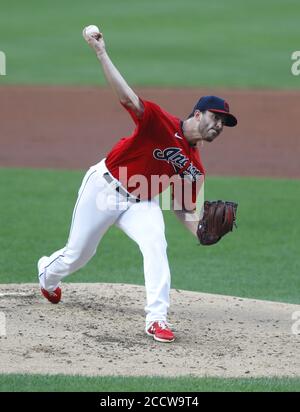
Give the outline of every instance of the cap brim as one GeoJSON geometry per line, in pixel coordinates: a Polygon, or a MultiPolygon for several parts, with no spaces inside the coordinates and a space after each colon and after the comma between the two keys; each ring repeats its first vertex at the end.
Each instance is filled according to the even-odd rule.
{"type": "Polygon", "coordinates": [[[217,113],[222,113],[226,115],[226,120],[225,125],[229,127],[233,127],[237,125],[238,122],[237,121],[236,117],[230,113],[222,110],[213,109],[209,109],[209,111],[217,113]]]}

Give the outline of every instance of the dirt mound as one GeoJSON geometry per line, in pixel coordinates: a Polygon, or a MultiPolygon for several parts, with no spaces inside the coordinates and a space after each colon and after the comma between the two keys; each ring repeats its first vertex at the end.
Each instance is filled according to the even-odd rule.
{"type": "Polygon", "coordinates": [[[0,373],[76,374],[87,375],[160,375],[172,377],[182,375],[234,377],[261,376],[300,376],[299,335],[292,335],[292,313],[300,309],[300,305],[295,305],[176,290],[171,291],[172,310],[169,316],[177,336],[176,342],[169,344],[158,343],[144,333],[144,316],[145,290],[142,286],[119,284],[73,284],[63,284],[63,301],[57,305],[52,305],[41,296],[37,285],[30,284],[16,285],[0,285],[0,309],[6,316],[6,336],[0,336],[0,373]]]}

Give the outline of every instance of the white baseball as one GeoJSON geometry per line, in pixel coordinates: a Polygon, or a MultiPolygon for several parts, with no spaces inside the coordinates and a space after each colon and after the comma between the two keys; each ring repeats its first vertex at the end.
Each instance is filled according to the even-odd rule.
{"type": "Polygon", "coordinates": [[[95,25],[90,25],[85,28],[85,34],[89,36],[91,36],[91,35],[100,33],[100,32],[99,28],[95,25]]]}

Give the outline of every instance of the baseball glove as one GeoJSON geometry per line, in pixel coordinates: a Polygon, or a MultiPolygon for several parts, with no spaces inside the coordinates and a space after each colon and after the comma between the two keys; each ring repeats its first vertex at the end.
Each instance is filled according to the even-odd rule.
{"type": "Polygon", "coordinates": [[[225,235],[229,232],[233,230],[233,226],[237,227],[236,224],[236,213],[238,204],[234,202],[218,200],[219,201],[204,201],[204,211],[203,216],[198,225],[197,234],[199,240],[202,245],[211,245],[216,243],[225,235]]]}

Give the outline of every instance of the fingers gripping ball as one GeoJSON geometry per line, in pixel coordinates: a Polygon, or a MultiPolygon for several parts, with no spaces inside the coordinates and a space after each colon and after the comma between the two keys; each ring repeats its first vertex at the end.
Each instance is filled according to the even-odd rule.
{"type": "Polygon", "coordinates": [[[211,245],[216,243],[225,235],[229,232],[233,230],[233,226],[236,226],[236,213],[238,204],[234,202],[218,200],[219,201],[204,201],[204,213],[202,218],[199,222],[197,231],[197,235],[199,240],[202,245],[211,245]]]}
{"type": "Polygon", "coordinates": [[[87,26],[84,30],[85,34],[89,36],[96,35],[94,34],[99,34],[100,32],[99,28],[95,25],[91,25],[87,26]]]}
{"type": "Polygon", "coordinates": [[[102,38],[102,35],[98,27],[94,25],[89,25],[83,29],[83,36],[88,43],[90,43],[90,41],[94,39],[98,41],[98,40],[102,38]]]}

